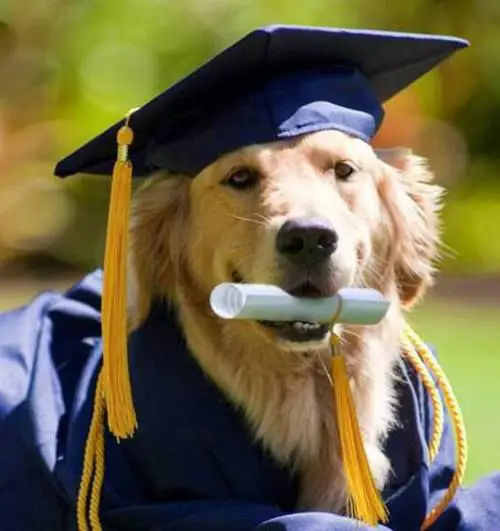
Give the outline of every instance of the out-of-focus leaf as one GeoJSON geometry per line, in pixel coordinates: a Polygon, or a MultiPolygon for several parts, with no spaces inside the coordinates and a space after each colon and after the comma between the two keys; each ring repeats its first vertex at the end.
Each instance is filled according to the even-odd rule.
{"type": "MultiPolygon", "coordinates": [[[[401,3],[390,0],[310,0],[302,3],[283,0],[255,0],[249,3],[238,0],[109,0],[105,2],[73,0],[33,0],[27,10],[25,1],[5,0],[0,3],[0,194],[17,189],[19,178],[27,186],[41,178],[52,182],[51,169],[57,160],[120,118],[129,109],[145,102],[255,26],[273,23],[283,23],[374,28],[406,31],[451,33],[471,39],[472,47],[452,58],[385,106],[388,114],[375,144],[387,146],[405,144],[429,157],[439,182],[451,188],[444,213],[446,241],[457,250],[455,259],[444,261],[445,271],[500,273],[500,243],[486,239],[480,229],[492,226],[498,213],[500,180],[500,157],[497,131],[500,120],[500,43],[498,28],[500,8],[489,0],[407,0],[401,3]],[[38,174],[41,167],[46,168],[46,175],[38,174]]],[[[86,268],[100,262],[109,190],[108,180],[80,178],[57,184],[57,191],[69,199],[63,208],[71,209],[58,235],[47,226],[47,237],[40,233],[38,251],[86,268]]],[[[11,238],[0,240],[0,258],[10,256],[19,245],[12,242],[19,227],[12,226],[11,238]]],[[[25,211],[23,225],[31,215],[35,224],[41,210],[25,211]]],[[[39,208],[55,209],[52,198],[39,208]]]]}

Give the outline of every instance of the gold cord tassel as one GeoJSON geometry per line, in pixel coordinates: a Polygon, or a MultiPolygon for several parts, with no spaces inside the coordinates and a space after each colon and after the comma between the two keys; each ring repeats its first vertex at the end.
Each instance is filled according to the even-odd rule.
{"type": "MultiPolygon", "coordinates": [[[[443,496],[427,515],[420,530],[425,531],[431,527],[446,509],[460,487],[463,481],[466,469],[468,452],[466,431],[463,417],[458,402],[451,385],[443,370],[428,348],[411,328],[406,324],[405,329],[404,353],[411,362],[412,356],[407,353],[413,349],[422,360],[433,376],[442,392],[454,432],[456,463],[455,471],[448,487],[443,496]]],[[[418,365],[413,365],[416,371],[422,378],[422,373],[418,365]]],[[[433,431],[436,431],[436,418],[434,420],[433,431]]]]}
{"type": "Polygon", "coordinates": [[[128,157],[128,148],[133,140],[133,132],[129,125],[129,113],[125,123],[117,133],[118,155],[113,171],[105,251],[102,305],[102,329],[104,388],[109,429],[118,438],[126,438],[132,436],[137,426],[136,416],[133,401],[128,363],[127,344],[128,333],[127,326],[127,303],[126,299],[128,236],[132,181],[132,165],[128,157]]]}
{"type": "Polygon", "coordinates": [[[128,362],[127,343],[128,339],[126,291],[127,287],[127,263],[129,220],[133,168],[128,156],[128,149],[133,140],[133,132],[129,125],[129,119],[133,110],[128,113],[124,124],[117,133],[117,159],[113,169],[105,252],[101,316],[102,322],[103,364],[97,380],[92,417],[85,448],[82,475],[77,502],[77,527],[79,531],[88,531],[89,527],[94,531],[102,531],[99,515],[100,500],[104,477],[105,455],[105,443],[104,436],[106,415],[110,432],[119,439],[132,436],[137,426],[135,410],[133,402],[128,362]]]}
{"type": "Polygon", "coordinates": [[[332,350],[333,354],[332,367],[333,388],[336,410],[341,454],[348,491],[347,515],[373,526],[380,522],[384,523],[388,521],[388,513],[373,478],[366,454],[350,387],[344,358],[338,351],[339,337],[332,333],[332,350]]]}
{"type": "Polygon", "coordinates": [[[103,373],[101,371],[97,379],[92,416],[85,448],[82,473],[77,501],[77,531],[88,531],[90,526],[91,531],[102,531],[99,516],[100,497],[104,475],[104,452],[105,406],[103,373]]]}

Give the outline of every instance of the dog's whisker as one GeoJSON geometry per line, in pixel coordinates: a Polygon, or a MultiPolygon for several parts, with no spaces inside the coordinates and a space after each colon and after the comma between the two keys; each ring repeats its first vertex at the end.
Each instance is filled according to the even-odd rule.
{"type": "Polygon", "coordinates": [[[357,272],[352,283],[358,287],[370,287],[374,284],[382,280],[382,278],[379,273],[375,268],[370,267],[366,267],[362,270],[357,272]]]}
{"type": "Polygon", "coordinates": [[[238,220],[250,223],[253,223],[257,225],[264,226],[265,226],[265,223],[264,222],[257,219],[248,218],[240,216],[234,215],[232,215],[233,218],[238,220]]]}
{"type": "Polygon", "coordinates": [[[328,380],[331,387],[333,388],[334,384],[331,374],[319,352],[320,351],[316,351],[316,355],[320,363],[320,364],[322,371],[328,380]]]}
{"type": "Polygon", "coordinates": [[[267,223],[272,222],[272,218],[259,213],[254,213],[255,216],[259,218],[265,223],[267,223]]]}
{"type": "Polygon", "coordinates": [[[358,279],[362,286],[363,287],[369,287],[375,283],[380,284],[384,279],[384,278],[377,269],[373,267],[369,267],[359,273],[358,279]]]}
{"type": "Polygon", "coordinates": [[[386,279],[386,273],[383,271],[387,261],[378,257],[374,256],[370,262],[366,264],[362,268],[357,271],[354,281],[355,284],[361,287],[372,287],[375,285],[382,285],[386,279]]]}
{"type": "Polygon", "coordinates": [[[357,339],[363,339],[363,335],[351,329],[347,328],[342,328],[341,340],[343,337],[344,341],[347,337],[349,337],[357,339]]]}
{"type": "Polygon", "coordinates": [[[385,257],[374,255],[371,257],[371,261],[375,264],[368,264],[371,265],[375,265],[380,268],[386,267],[389,265],[390,261],[385,257]]]}

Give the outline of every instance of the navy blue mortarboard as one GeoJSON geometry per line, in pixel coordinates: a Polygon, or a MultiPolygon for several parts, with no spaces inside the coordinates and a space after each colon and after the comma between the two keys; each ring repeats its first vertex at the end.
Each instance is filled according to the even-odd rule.
{"type": "MultiPolygon", "coordinates": [[[[136,111],[129,120],[135,138],[129,152],[135,176],[145,176],[160,168],[172,172],[194,175],[222,155],[244,146],[268,142],[326,129],[340,130],[369,142],[383,120],[382,104],[459,49],[468,46],[467,41],[455,37],[392,32],[275,25],[255,30],[136,111]]],[[[54,173],[62,177],[78,173],[111,174],[116,155],[116,135],[122,120],[58,163],[54,173]]]]}

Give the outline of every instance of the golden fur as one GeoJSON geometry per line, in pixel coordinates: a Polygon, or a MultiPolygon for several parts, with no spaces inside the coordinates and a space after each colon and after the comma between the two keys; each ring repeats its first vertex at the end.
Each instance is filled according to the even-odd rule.
{"type": "Polygon", "coordinates": [[[395,421],[392,409],[394,366],[399,354],[403,310],[423,294],[431,282],[439,236],[437,216],[441,189],[430,183],[432,177],[422,160],[411,154],[398,152],[378,156],[368,144],[339,132],[325,131],[285,141],[245,148],[225,156],[202,171],[196,178],[159,174],[136,193],[132,227],[130,313],[133,327],[147,316],[152,297],[166,297],[176,306],[189,347],[205,372],[244,413],[253,434],[281,462],[293,467],[301,479],[301,491],[298,509],[317,509],[342,512],[345,504],[345,488],[339,457],[331,389],[322,366],[328,359],[327,342],[291,344],[277,339],[273,330],[249,321],[224,321],[214,316],[208,305],[210,290],[219,283],[230,281],[236,269],[247,282],[281,284],[284,272],[275,254],[275,235],[285,220],[295,216],[325,217],[337,230],[339,237],[338,249],[332,255],[324,288],[327,293],[348,285],[379,288],[393,303],[388,316],[377,326],[365,328],[350,326],[340,330],[354,397],[369,459],[378,485],[383,486],[390,475],[390,466],[380,447],[395,421]],[[254,167],[261,174],[258,186],[251,190],[235,190],[220,184],[235,167],[254,167]],[[349,161],[357,170],[348,181],[337,180],[332,168],[338,160],[349,161]]]}

